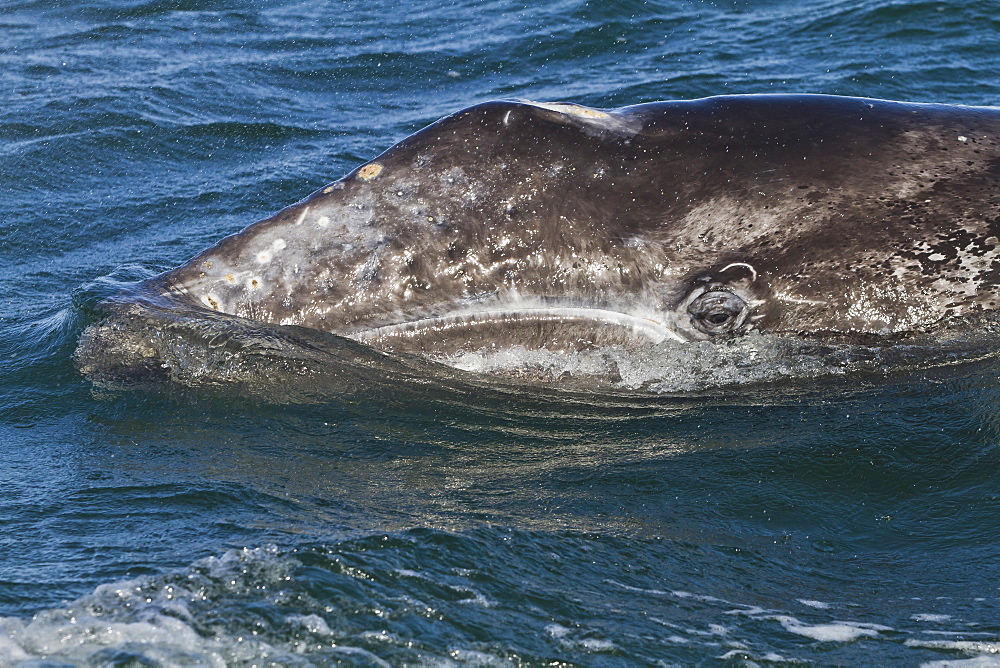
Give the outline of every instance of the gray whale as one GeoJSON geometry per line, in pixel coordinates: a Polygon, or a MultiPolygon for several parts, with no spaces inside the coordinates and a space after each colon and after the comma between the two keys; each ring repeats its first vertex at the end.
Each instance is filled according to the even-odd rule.
{"type": "MultiPolygon", "coordinates": [[[[251,321],[322,330],[384,351],[436,356],[486,347],[520,346],[563,351],[614,345],[635,348],[667,340],[696,341],[760,331],[814,337],[899,337],[932,330],[956,318],[996,310],[1000,256],[1000,109],[815,95],[746,95],[644,104],[611,110],[524,101],[487,102],[452,114],[409,137],[329,186],[212,246],[185,264],[144,283],[140,293],[187,309],[251,321]]],[[[87,356],[113,342],[105,335],[85,334],[87,356]]],[[[125,336],[127,327],[115,326],[113,336],[125,336]]]]}

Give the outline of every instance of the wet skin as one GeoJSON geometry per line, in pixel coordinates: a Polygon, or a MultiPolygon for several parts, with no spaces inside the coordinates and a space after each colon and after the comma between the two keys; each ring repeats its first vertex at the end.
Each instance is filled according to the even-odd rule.
{"type": "Polygon", "coordinates": [[[188,263],[149,282],[145,289],[202,308],[269,323],[300,325],[354,338],[377,348],[431,354],[507,344],[570,350],[608,344],[644,345],[668,338],[693,341],[755,330],[814,335],[899,335],[933,328],[953,317],[994,309],[1000,272],[1000,110],[812,95],[723,97],[647,104],[606,111],[571,105],[509,101],[483,103],[447,117],[406,139],[330,186],[209,248],[188,263]]]}

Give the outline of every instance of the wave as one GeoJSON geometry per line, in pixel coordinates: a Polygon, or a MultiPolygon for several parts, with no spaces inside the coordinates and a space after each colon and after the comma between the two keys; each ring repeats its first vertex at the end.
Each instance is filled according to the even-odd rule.
{"type": "Polygon", "coordinates": [[[685,588],[684,558],[698,558],[698,550],[682,545],[642,544],[644,550],[673,549],[671,581],[639,568],[660,559],[643,555],[635,542],[631,566],[607,561],[621,545],[614,539],[572,534],[550,535],[489,528],[460,534],[416,528],[407,532],[342,538],[325,545],[239,549],[196,561],[188,567],[105,584],[64,606],[40,611],[29,620],[0,617],[0,660],[7,664],[54,659],[87,665],[246,665],[264,660],[272,665],[305,666],[344,662],[367,665],[438,662],[483,665],[540,662],[552,657],[583,663],[623,660],[692,662],[711,657],[721,661],[800,662],[836,648],[838,660],[863,660],[873,651],[906,663],[933,658],[989,657],[999,643],[994,631],[969,626],[958,616],[969,602],[958,600],[930,603],[909,600],[896,617],[888,620],[849,601],[794,598],[802,583],[762,606],[753,592],[706,593],[685,588]],[[588,591],[565,589],[567,568],[588,591]],[[573,555],[578,549],[589,553],[590,563],[573,555]]]}

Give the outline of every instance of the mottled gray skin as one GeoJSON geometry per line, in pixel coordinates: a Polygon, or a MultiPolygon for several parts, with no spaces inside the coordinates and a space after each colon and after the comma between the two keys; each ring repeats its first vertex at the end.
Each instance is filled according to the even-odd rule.
{"type": "Polygon", "coordinates": [[[432,354],[485,346],[516,345],[577,348],[604,343],[645,343],[668,337],[690,340],[757,330],[812,335],[896,335],[928,330],[949,318],[996,308],[1000,261],[1000,110],[810,95],[735,96],[646,104],[606,112],[575,106],[493,101],[458,112],[413,135],[339,181],[208,249],[186,264],[151,281],[147,287],[206,308],[270,323],[303,325],[361,340],[378,347],[432,354]]]}

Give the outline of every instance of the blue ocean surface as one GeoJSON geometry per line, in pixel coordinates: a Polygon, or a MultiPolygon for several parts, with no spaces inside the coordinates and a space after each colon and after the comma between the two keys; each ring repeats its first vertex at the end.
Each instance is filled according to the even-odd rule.
{"type": "Polygon", "coordinates": [[[5,0],[0,5],[0,479],[0,666],[621,665],[1000,665],[1000,364],[992,354],[939,353],[930,364],[899,363],[906,351],[882,351],[838,367],[805,356],[747,377],[724,377],[713,362],[729,348],[705,343],[677,361],[676,391],[626,397],[483,383],[467,394],[420,383],[297,402],[282,392],[120,391],[97,386],[78,372],[71,356],[102,298],[183,262],[213,242],[304,197],[445,114],[501,97],[573,102],[600,108],[737,93],[819,93],[972,105],[1000,105],[1000,5],[994,0],[775,0],[715,2],[612,0],[355,1],[5,0]]]}

